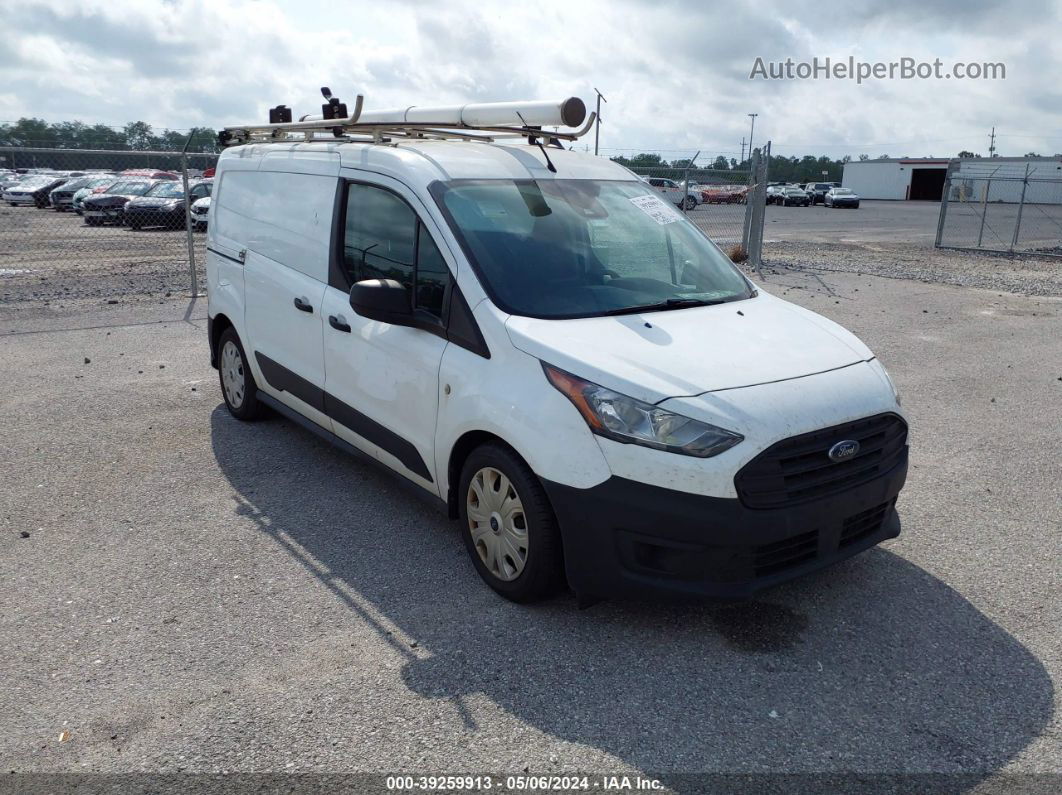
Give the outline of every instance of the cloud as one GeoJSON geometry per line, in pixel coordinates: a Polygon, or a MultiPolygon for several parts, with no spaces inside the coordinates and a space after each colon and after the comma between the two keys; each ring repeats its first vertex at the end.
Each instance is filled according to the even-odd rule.
{"type": "Polygon", "coordinates": [[[579,95],[591,105],[595,85],[607,95],[600,141],[610,154],[631,148],[736,155],[748,133],[748,113],[757,111],[756,142],[772,139],[777,154],[948,155],[965,148],[984,152],[990,127],[999,126],[1001,152],[1062,151],[1062,138],[1056,132],[1057,91],[1048,79],[1062,63],[1058,7],[1044,0],[1027,3],[971,0],[867,2],[677,2],[673,0],[540,0],[532,4],[478,0],[325,3],[312,0],[80,0],[0,0],[5,25],[0,30],[0,121],[24,116],[121,124],[138,118],[171,129],[232,124],[263,117],[270,106],[284,102],[300,113],[316,111],[322,84],[348,102],[360,90],[370,108],[579,95]],[[872,62],[902,58],[1006,62],[1006,81],[900,80],[864,83],[833,80],[749,81],[753,61],[849,57],[872,62]]]}

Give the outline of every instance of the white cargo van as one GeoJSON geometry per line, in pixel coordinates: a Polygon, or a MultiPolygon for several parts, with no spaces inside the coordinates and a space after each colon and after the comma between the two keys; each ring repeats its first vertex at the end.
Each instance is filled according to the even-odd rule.
{"type": "Polygon", "coordinates": [[[436,499],[460,525],[473,563],[485,582],[508,599],[528,602],[567,584],[582,598],[670,592],[692,596],[741,596],[851,556],[900,533],[895,503],[907,472],[907,428],[892,381],[869,349],[840,325],[769,294],[746,278],[702,232],[637,176],[614,162],[550,145],[581,133],[542,133],[536,124],[579,126],[586,114],[578,100],[474,108],[391,111],[226,130],[217,170],[208,228],[209,344],[228,408],[237,419],[253,420],[268,406],[339,445],[385,466],[436,499]]]}

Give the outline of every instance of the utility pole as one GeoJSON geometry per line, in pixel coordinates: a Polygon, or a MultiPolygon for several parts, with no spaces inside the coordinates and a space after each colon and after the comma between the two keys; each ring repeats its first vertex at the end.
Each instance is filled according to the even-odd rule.
{"type": "Polygon", "coordinates": [[[995,156],[995,139],[996,135],[994,125],[991,130],[990,139],[990,145],[988,150],[989,152],[990,158],[995,156]]]}
{"type": "Polygon", "coordinates": [[[745,147],[746,143],[744,135],[741,142],[741,158],[739,162],[743,163],[745,159],[745,147]]]}
{"type": "Polygon", "coordinates": [[[603,101],[607,103],[607,99],[605,99],[599,90],[595,86],[594,90],[597,96],[596,109],[595,132],[595,156],[598,156],[599,130],[601,122],[601,102],[603,101]]]}
{"type": "Polygon", "coordinates": [[[752,152],[753,146],[753,140],[755,120],[759,113],[750,113],[746,115],[748,115],[751,119],[751,126],[749,140],[749,149],[750,157],[752,152]]]}

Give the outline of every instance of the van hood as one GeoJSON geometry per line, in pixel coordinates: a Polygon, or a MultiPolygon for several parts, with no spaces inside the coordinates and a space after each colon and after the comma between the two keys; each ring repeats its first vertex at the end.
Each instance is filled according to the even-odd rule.
{"type": "Polygon", "coordinates": [[[797,378],[840,368],[874,358],[869,349],[852,334],[824,317],[761,292],[756,298],[719,305],[628,315],[562,320],[510,316],[505,323],[513,345],[528,354],[598,384],[646,402],[655,403],[673,397],[688,396],[797,378]]]}

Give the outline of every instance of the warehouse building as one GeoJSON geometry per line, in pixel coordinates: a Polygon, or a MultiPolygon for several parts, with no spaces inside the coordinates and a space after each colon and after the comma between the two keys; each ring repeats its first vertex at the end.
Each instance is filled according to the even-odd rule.
{"type": "Polygon", "coordinates": [[[987,195],[989,201],[1020,202],[1023,186],[1026,192],[1025,201],[1035,203],[1062,203],[1062,191],[1058,188],[1062,177],[1062,158],[1011,158],[997,157],[954,160],[931,158],[893,158],[850,162],[845,165],[841,184],[867,199],[941,201],[950,162],[954,163],[949,200],[980,201],[987,195]],[[1028,172],[1029,184],[1023,185],[1028,172]]]}

